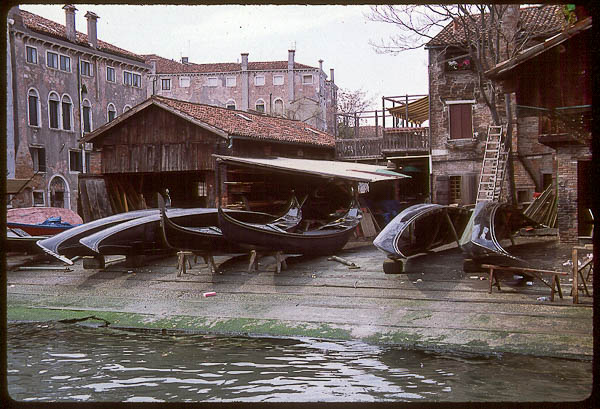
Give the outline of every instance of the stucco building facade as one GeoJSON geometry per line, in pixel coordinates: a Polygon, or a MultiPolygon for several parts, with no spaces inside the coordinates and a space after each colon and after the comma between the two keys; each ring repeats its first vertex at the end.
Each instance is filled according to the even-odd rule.
{"type": "Polygon", "coordinates": [[[7,134],[7,156],[14,159],[12,178],[31,179],[27,188],[13,197],[9,197],[9,205],[16,207],[39,206],[65,207],[77,211],[78,174],[92,172],[100,165],[90,160],[89,148],[79,142],[83,136],[146,99],[146,74],[149,70],[142,57],[99,40],[97,30],[97,14],[87,10],[87,34],[77,32],[75,28],[77,8],[68,4],[65,9],[65,25],[60,24],[16,7],[10,10],[8,16],[8,83],[9,111],[7,115],[13,131],[7,134]]]}

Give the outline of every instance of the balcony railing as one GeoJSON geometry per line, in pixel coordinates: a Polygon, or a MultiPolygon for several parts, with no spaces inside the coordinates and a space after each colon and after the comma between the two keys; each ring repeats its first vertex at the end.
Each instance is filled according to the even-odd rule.
{"type": "Polygon", "coordinates": [[[343,160],[384,158],[384,154],[397,153],[405,154],[429,152],[429,128],[423,127],[421,128],[391,128],[379,129],[378,135],[383,133],[383,137],[354,138],[340,139],[336,139],[336,158],[343,160]]]}

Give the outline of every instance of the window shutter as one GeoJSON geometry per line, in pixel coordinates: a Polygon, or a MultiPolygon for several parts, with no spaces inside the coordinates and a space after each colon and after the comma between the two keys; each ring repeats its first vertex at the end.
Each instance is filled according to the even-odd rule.
{"type": "Polygon", "coordinates": [[[461,199],[462,205],[474,204],[476,199],[477,183],[477,174],[473,173],[463,174],[461,180],[461,199]]]}
{"type": "Polygon", "coordinates": [[[436,201],[438,204],[447,205],[449,204],[449,177],[446,175],[439,175],[435,177],[436,201]]]}

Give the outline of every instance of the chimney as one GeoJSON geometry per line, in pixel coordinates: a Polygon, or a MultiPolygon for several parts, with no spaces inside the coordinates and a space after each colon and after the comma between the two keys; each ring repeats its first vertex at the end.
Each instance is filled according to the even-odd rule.
{"type": "Polygon", "coordinates": [[[149,60],[149,61],[151,68],[151,74],[156,74],[156,72],[157,60],[152,59],[154,60],[149,60]]]}
{"type": "Polygon", "coordinates": [[[503,59],[509,59],[513,54],[515,45],[515,41],[518,30],[519,21],[520,17],[520,4],[512,4],[507,7],[501,22],[501,30],[505,39],[504,44],[503,44],[506,48],[506,56],[502,56],[503,59]]]}
{"type": "Polygon", "coordinates": [[[292,70],[294,67],[295,50],[288,50],[288,70],[292,70]]]}
{"type": "Polygon", "coordinates": [[[182,55],[181,59],[181,63],[184,64],[188,64],[189,60],[188,62],[188,57],[183,57],[182,55]]]}
{"type": "Polygon", "coordinates": [[[335,83],[334,78],[334,70],[332,67],[330,70],[330,79],[331,83],[335,83]]]}
{"type": "Polygon", "coordinates": [[[77,9],[72,5],[66,5],[62,8],[65,10],[66,20],[66,36],[69,41],[76,41],[75,16],[75,12],[77,9]]]}
{"type": "Polygon", "coordinates": [[[243,71],[247,71],[248,67],[248,58],[249,54],[247,53],[241,53],[241,70],[243,71]]]}
{"type": "Polygon", "coordinates": [[[97,48],[97,20],[99,17],[94,13],[89,11],[84,15],[87,20],[87,35],[89,44],[94,48],[97,48]]]}
{"type": "Polygon", "coordinates": [[[323,61],[325,61],[321,59],[317,62],[319,62],[319,67],[321,72],[323,72],[323,61]]]}

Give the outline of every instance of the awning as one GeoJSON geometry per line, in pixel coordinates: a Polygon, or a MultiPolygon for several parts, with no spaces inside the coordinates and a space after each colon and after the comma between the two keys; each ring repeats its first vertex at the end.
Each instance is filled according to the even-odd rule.
{"type": "Polygon", "coordinates": [[[429,96],[424,97],[414,101],[407,104],[402,104],[389,109],[390,114],[398,118],[402,119],[406,119],[410,122],[420,124],[424,122],[429,119],[429,96]],[[408,106],[408,118],[406,118],[407,110],[408,106]]]}
{"type": "Polygon", "coordinates": [[[273,158],[247,158],[217,155],[212,155],[226,163],[244,166],[257,167],[295,173],[300,173],[327,178],[336,178],[361,182],[373,182],[395,180],[412,177],[400,173],[389,170],[385,165],[374,165],[350,162],[307,159],[275,157],[273,158]]]}
{"type": "Polygon", "coordinates": [[[7,179],[6,182],[6,193],[9,194],[16,194],[23,190],[30,181],[31,183],[31,179],[7,179]]]}

